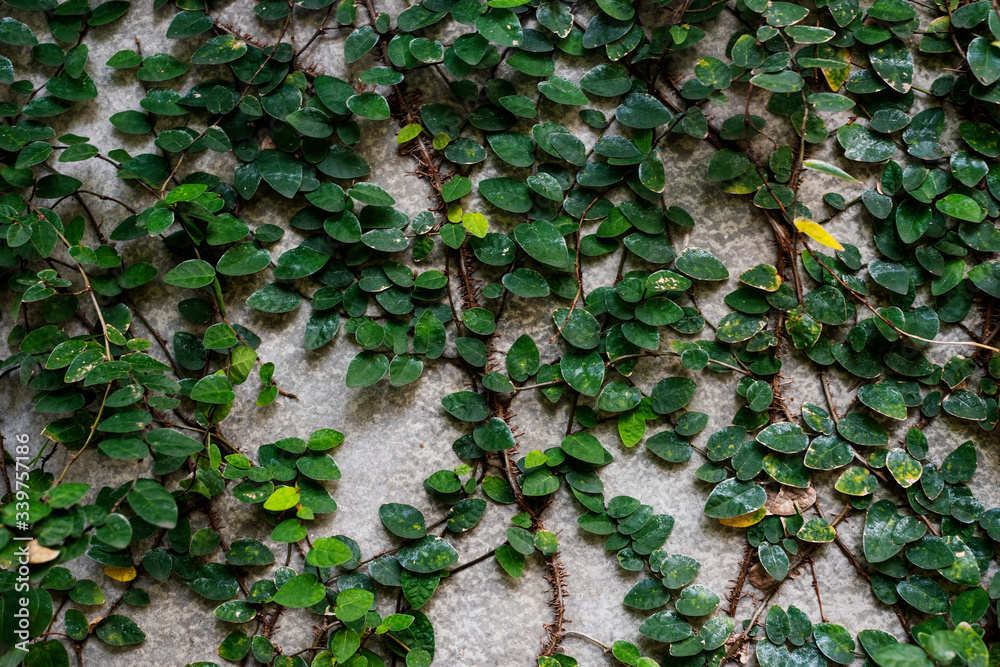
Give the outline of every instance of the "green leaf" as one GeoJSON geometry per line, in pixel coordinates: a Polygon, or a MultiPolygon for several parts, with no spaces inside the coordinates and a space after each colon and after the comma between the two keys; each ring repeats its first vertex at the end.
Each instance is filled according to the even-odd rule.
{"type": "Polygon", "coordinates": [[[424,537],[426,533],[425,520],[423,514],[415,508],[409,505],[397,503],[382,504],[379,509],[379,516],[385,528],[395,535],[407,539],[416,539],[424,537]]]}
{"type": "Polygon", "coordinates": [[[16,46],[33,46],[37,44],[38,40],[28,26],[14,18],[8,16],[0,19],[0,42],[16,46]]]}
{"type": "Polygon", "coordinates": [[[562,358],[560,365],[560,371],[563,378],[570,387],[586,396],[595,396],[599,393],[605,374],[605,368],[604,361],[596,351],[588,352],[567,352],[562,358]]]}
{"type": "Polygon", "coordinates": [[[814,517],[805,522],[796,534],[797,538],[804,541],[814,543],[823,543],[833,541],[836,536],[836,531],[825,519],[814,517]]]}
{"type": "Polygon", "coordinates": [[[324,598],[326,594],[326,590],[322,583],[318,581],[315,574],[307,573],[294,576],[279,587],[272,599],[274,603],[290,608],[304,608],[313,606],[324,598]]]}
{"type": "Polygon", "coordinates": [[[300,133],[307,137],[314,138],[325,138],[331,135],[334,129],[327,115],[321,111],[310,107],[306,107],[294,111],[287,116],[285,120],[300,133]]]}
{"type": "Polygon", "coordinates": [[[200,11],[181,11],[174,15],[166,32],[166,37],[172,39],[180,39],[192,37],[210,30],[213,24],[210,18],[200,11]]]}
{"type": "Polygon", "coordinates": [[[728,149],[722,149],[714,153],[709,161],[708,170],[708,174],[709,180],[718,182],[737,178],[745,172],[750,165],[749,159],[743,153],[739,153],[728,149]]]}
{"type": "Polygon", "coordinates": [[[514,447],[516,443],[508,425],[501,419],[496,417],[492,417],[484,424],[476,427],[474,431],[474,440],[477,446],[484,451],[502,451],[514,447]]]}
{"type": "Polygon", "coordinates": [[[374,593],[361,588],[349,588],[338,593],[334,613],[339,620],[345,623],[349,623],[364,617],[372,606],[375,599],[374,593]]]}
{"type": "Polygon", "coordinates": [[[804,450],[808,445],[809,440],[798,425],[788,422],[780,422],[767,427],[760,432],[756,438],[758,442],[775,451],[786,453],[792,453],[804,450]]]}
{"type": "Polygon", "coordinates": [[[662,606],[670,600],[670,593],[659,580],[651,578],[642,580],[633,586],[625,596],[623,604],[634,609],[649,610],[662,606]]]}
{"type": "Polygon", "coordinates": [[[253,274],[267,267],[271,259],[268,251],[249,241],[236,244],[225,252],[216,265],[216,269],[220,274],[228,276],[241,276],[253,274]]]}
{"type": "MultiPolygon", "coordinates": [[[[902,93],[908,92],[912,84],[914,69],[913,57],[903,40],[893,38],[868,49],[868,53],[872,67],[881,79],[897,92],[902,93]]],[[[1000,77],[1000,70],[996,76],[1000,77]]]]}
{"type": "Polygon", "coordinates": [[[111,614],[96,628],[96,633],[99,639],[110,646],[128,646],[142,643],[146,639],[146,635],[136,623],[127,617],[117,614],[111,614]]]}
{"type": "Polygon", "coordinates": [[[571,311],[567,309],[559,309],[553,313],[554,322],[561,336],[573,346],[583,349],[589,349],[596,348],[600,340],[600,326],[595,318],[586,311],[581,309],[575,309],[571,311]]]}
{"type": "Polygon", "coordinates": [[[127,495],[128,502],[137,515],[152,525],[170,529],[174,528],[177,522],[178,514],[177,504],[173,496],[158,482],[151,479],[142,478],[137,480],[131,491],[127,495]]]}
{"type": "Polygon", "coordinates": [[[448,542],[438,537],[432,536],[426,536],[418,541],[403,548],[398,554],[400,565],[405,569],[413,572],[426,574],[439,571],[456,563],[458,559],[458,554],[448,542]]]}
{"type": "Polygon", "coordinates": [[[918,575],[911,575],[907,580],[901,581],[897,584],[897,591],[904,600],[919,611],[929,614],[942,614],[947,612],[949,608],[949,599],[948,595],[941,586],[931,579],[918,575]]]}
{"type": "Polygon", "coordinates": [[[270,565],[276,561],[273,552],[259,541],[248,538],[241,538],[233,542],[225,555],[226,563],[237,566],[257,566],[270,565]]]}
{"type": "Polygon", "coordinates": [[[146,441],[155,452],[164,456],[183,457],[198,453],[204,449],[204,444],[178,431],[164,428],[150,430],[146,435],[146,441]]]}
{"type": "Polygon", "coordinates": [[[897,388],[887,383],[878,383],[864,386],[858,391],[858,397],[861,402],[873,410],[893,419],[902,420],[906,418],[907,414],[904,398],[897,388]]]}
{"type": "Polygon", "coordinates": [[[207,262],[197,259],[184,261],[166,274],[163,279],[165,283],[180,287],[195,289],[209,285],[215,278],[215,268],[207,262]]]}
{"type": "Polygon", "coordinates": [[[615,97],[627,93],[633,85],[627,71],[623,66],[613,63],[606,63],[594,67],[580,78],[580,87],[590,93],[602,97],[615,97]]]}
{"type": "Polygon", "coordinates": [[[865,496],[874,492],[878,487],[878,480],[864,468],[858,467],[852,467],[845,471],[836,482],[835,488],[842,493],[854,496],[865,496]]]}
{"type": "Polygon", "coordinates": [[[965,195],[953,193],[935,202],[935,208],[948,216],[967,221],[974,222],[981,222],[987,213],[971,198],[965,195]]]}
{"type": "Polygon", "coordinates": [[[767,495],[763,488],[752,483],[740,481],[735,479],[727,479],[716,486],[711,493],[706,503],[705,514],[712,518],[723,519],[729,519],[755,511],[763,507],[767,499],[767,495]]]}
{"type": "Polygon", "coordinates": [[[402,231],[398,229],[375,229],[364,233],[360,238],[363,244],[375,250],[383,252],[397,252],[405,249],[409,244],[402,231]]]}
{"type": "Polygon", "coordinates": [[[689,247],[682,252],[675,262],[676,269],[687,276],[698,280],[715,281],[728,279],[729,273],[724,264],[710,252],[701,248],[689,247]]]}
{"type": "Polygon", "coordinates": [[[660,643],[671,643],[678,642],[692,635],[692,627],[674,611],[664,610],[650,616],[640,625],[639,632],[643,635],[660,643]]]}
{"type": "Polygon", "coordinates": [[[347,63],[354,62],[358,60],[374,47],[378,40],[378,36],[372,26],[362,26],[355,29],[349,34],[344,43],[344,56],[347,63]]]}
{"type": "Polygon", "coordinates": [[[553,75],[546,80],[538,84],[538,89],[545,97],[558,104],[582,106],[589,104],[589,100],[576,84],[561,76],[553,75]]]}
{"type": "Polygon", "coordinates": [[[470,422],[484,421],[489,415],[489,410],[486,404],[486,400],[482,395],[468,391],[461,391],[444,396],[441,400],[442,405],[448,413],[460,420],[470,422]]]}
{"type": "Polygon", "coordinates": [[[256,618],[257,612],[255,608],[244,601],[234,600],[222,604],[215,609],[214,614],[219,620],[226,622],[239,624],[248,622],[256,618]]]}
{"type": "Polygon", "coordinates": [[[196,50],[191,59],[192,64],[207,65],[221,65],[236,60],[245,54],[248,48],[245,42],[237,39],[231,35],[220,35],[209,40],[196,50]]]}
{"type": "Polygon", "coordinates": [[[282,151],[271,149],[262,150],[255,163],[263,179],[277,192],[287,198],[293,197],[299,189],[303,179],[303,171],[302,164],[291,155],[282,151]]]}
{"type": "Polygon", "coordinates": [[[373,92],[366,92],[350,97],[346,102],[347,108],[353,113],[362,118],[373,120],[384,120],[390,118],[390,111],[388,103],[386,99],[377,93],[373,92]]]}
{"type": "Polygon", "coordinates": [[[89,75],[84,72],[79,77],[74,78],[65,73],[47,80],[45,88],[50,94],[57,98],[68,101],[88,101],[97,97],[97,87],[89,75]]]}
{"type": "Polygon", "coordinates": [[[235,398],[235,393],[231,381],[226,377],[222,375],[209,375],[198,381],[191,390],[191,396],[192,400],[213,404],[224,404],[232,402],[235,398]]]}
{"type": "Polygon", "coordinates": [[[520,553],[513,549],[510,545],[505,543],[496,549],[494,556],[498,562],[507,574],[515,578],[519,578],[524,569],[525,561],[524,556],[520,553]]]}
{"type": "Polygon", "coordinates": [[[269,313],[284,313],[296,309],[301,302],[301,295],[289,287],[282,284],[272,283],[259,289],[247,298],[247,305],[256,310],[269,313]]]}
{"type": "Polygon", "coordinates": [[[753,85],[775,93],[793,93],[802,89],[804,82],[801,76],[795,72],[786,70],[779,73],[764,73],[754,76],[750,81],[753,85]]]}
{"type": "Polygon", "coordinates": [[[882,446],[888,444],[888,436],[884,428],[876,421],[865,413],[850,413],[837,423],[838,433],[846,440],[855,444],[866,446],[882,446]]]}
{"type": "Polygon", "coordinates": [[[531,207],[530,189],[527,184],[513,178],[504,177],[481,180],[478,185],[479,193],[496,207],[514,213],[526,213],[531,207]]]}
{"type": "Polygon", "coordinates": [[[575,459],[588,463],[599,465],[605,464],[607,453],[598,439],[588,433],[582,432],[567,436],[562,440],[560,447],[565,453],[575,459]]]}
{"type": "Polygon", "coordinates": [[[353,389],[366,387],[380,381],[389,369],[390,363],[386,356],[369,351],[362,351],[355,356],[348,365],[345,382],[348,387],[353,389]]]}
{"type": "Polygon", "coordinates": [[[160,82],[175,78],[183,74],[187,71],[187,66],[172,55],[162,53],[158,53],[144,58],[141,68],[137,71],[137,76],[141,81],[154,82],[160,82]]]}
{"type": "Polygon", "coordinates": [[[705,616],[713,612],[721,600],[709,587],[694,584],[681,591],[681,597],[673,604],[678,612],[686,616],[705,616]]]}
{"type": "Polygon", "coordinates": [[[804,168],[808,169],[829,175],[845,181],[856,183],[859,181],[843,170],[826,162],[818,160],[806,160],[802,163],[804,168]]]}
{"type": "Polygon", "coordinates": [[[331,567],[345,563],[349,561],[353,558],[353,554],[349,547],[339,540],[332,537],[324,537],[314,540],[313,545],[307,555],[307,562],[318,567],[331,567]]]}
{"type": "MultiPolygon", "coordinates": [[[[572,260],[564,239],[557,228],[551,222],[540,220],[533,223],[526,223],[518,225],[514,230],[514,237],[517,242],[531,257],[544,264],[557,268],[568,268],[572,260]]],[[[484,180],[480,185],[480,191],[492,202],[498,205],[484,189],[484,180]]],[[[511,179],[492,179],[507,181],[511,179]]],[[[527,204],[530,208],[530,199],[527,204]]]]}
{"type": "Polygon", "coordinates": [[[976,152],[989,157],[1000,157],[1000,133],[990,125],[983,123],[964,122],[959,125],[959,131],[966,144],[976,152]]]}
{"type": "Polygon", "coordinates": [[[902,549],[903,545],[897,544],[892,540],[892,535],[900,519],[896,507],[890,500],[880,500],[872,505],[867,512],[863,536],[864,555],[872,563],[880,563],[888,560],[902,549]]]}
{"type": "Polygon", "coordinates": [[[492,42],[505,47],[519,47],[524,39],[524,34],[518,18],[511,10],[504,8],[493,8],[475,18],[475,26],[478,32],[492,42]]]}
{"type": "Polygon", "coordinates": [[[896,146],[891,140],[872,133],[870,129],[863,125],[855,123],[839,127],[837,134],[838,141],[845,150],[845,157],[854,161],[871,163],[880,162],[889,158],[895,153],[896,146]]]}
{"type": "Polygon", "coordinates": [[[762,542],[758,548],[758,557],[761,564],[770,576],[779,581],[783,579],[788,575],[789,567],[789,559],[784,549],[777,545],[773,545],[767,542],[762,542]]]}
{"type": "Polygon", "coordinates": [[[994,44],[992,40],[982,37],[975,37],[968,45],[966,52],[966,59],[973,74],[982,85],[989,86],[1000,78],[1000,47],[994,44]]]}
{"type": "Polygon", "coordinates": [[[842,626],[830,623],[819,623],[814,626],[814,635],[817,646],[825,657],[839,664],[847,665],[854,661],[855,642],[850,633],[842,626]]]}
{"type": "Polygon", "coordinates": [[[927,657],[926,653],[920,646],[909,644],[894,643],[878,649],[872,656],[873,660],[881,667],[930,667],[934,664],[927,657]]]}
{"type": "Polygon", "coordinates": [[[617,120],[627,127],[638,129],[651,129],[670,122],[673,115],[652,95],[637,93],[628,94],[623,103],[617,107],[615,114],[617,120]]]}
{"type": "Polygon", "coordinates": [[[670,377],[659,381],[651,393],[652,402],[651,406],[654,412],[661,414],[670,414],[686,406],[693,397],[697,389],[697,385],[693,380],[683,377],[670,377]]]}

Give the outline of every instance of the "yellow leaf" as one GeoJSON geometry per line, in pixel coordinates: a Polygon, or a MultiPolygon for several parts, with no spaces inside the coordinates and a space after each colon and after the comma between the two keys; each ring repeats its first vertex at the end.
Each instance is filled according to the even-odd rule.
{"type": "Polygon", "coordinates": [[[844,67],[828,67],[822,69],[823,74],[831,90],[836,92],[841,88],[847,79],[851,72],[850,63],[850,53],[849,49],[843,47],[839,48],[830,47],[829,45],[820,45],[826,47],[820,55],[820,49],[817,49],[817,57],[833,60],[838,60],[844,63],[844,67]]]}
{"type": "Polygon", "coordinates": [[[397,135],[397,143],[401,144],[409,141],[421,134],[422,128],[420,124],[416,123],[411,123],[402,128],[397,135]]]}
{"type": "Polygon", "coordinates": [[[718,519],[719,523],[726,526],[741,528],[751,526],[761,521],[765,516],[767,511],[766,507],[762,507],[755,511],[729,519],[718,519]]]}
{"type": "Polygon", "coordinates": [[[106,575],[115,580],[121,582],[127,582],[136,578],[137,572],[134,567],[122,567],[106,566],[102,569],[106,575]]]}
{"type": "Polygon", "coordinates": [[[435,134],[432,140],[432,145],[435,150],[442,150],[448,146],[450,142],[450,138],[445,132],[440,132],[435,134]]]}
{"type": "Polygon", "coordinates": [[[456,203],[454,203],[449,205],[447,212],[447,218],[449,222],[456,223],[461,222],[463,215],[463,210],[462,206],[456,203]]]}
{"type": "Polygon", "coordinates": [[[831,235],[821,226],[814,221],[803,218],[796,218],[794,222],[797,229],[819,243],[827,247],[837,250],[843,251],[844,247],[831,235]]]}
{"type": "Polygon", "coordinates": [[[462,219],[462,224],[470,234],[479,238],[485,237],[488,230],[488,220],[482,213],[476,212],[466,212],[462,219]]]}

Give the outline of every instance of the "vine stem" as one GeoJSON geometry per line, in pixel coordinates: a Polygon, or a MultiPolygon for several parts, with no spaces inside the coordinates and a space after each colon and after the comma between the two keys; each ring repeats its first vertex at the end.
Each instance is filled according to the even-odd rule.
{"type": "MultiPolygon", "coordinates": [[[[751,617],[743,631],[738,636],[719,664],[726,664],[747,640],[750,636],[750,632],[757,622],[760,616],[780,590],[783,584],[791,578],[791,574],[806,564],[806,558],[818,547],[814,546],[799,557],[794,565],[789,568],[789,575],[774,584],[751,617]]],[[[852,508],[848,503],[830,524],[831,528],[837,526],[850,512],[852,508]]]]}
{"type": "MultiPolygon", "coordinates": [[[[834,542],[858,574],[868,582],[870,583],[871,577],[858,561],[852,552],[846,545],[835,531],[834,542]]],[[[893,610],[903,629],[906,636],[910,636],[910,625],[905,616],[898,602],[892,605],[893,610]]],[[[821,518],[826,519],[826,516],[818,500],[813,504],[817,512],[821,518]]],[[[819,595],[818,584],[816,584],[816,590],[817,598],[819,601],[819,595]]],[[[815,571],[813,568],[813,573],[814,583],[816,582],[815,571]]],[[[820,600],[820,609],[822,615],[822,604],[820,600]]]]}
{"type": "Polygon", "coordinates": [[[741,561],[740,568],[738,575],[731,590],[729,598],[730,605],[727,614],[730,618],[735,618],[745,582],[747,576],[749,572],[755,551],[749,541],[746,546],[744,556],[741,561]]]}
{"type": "Polygon", "coordinates": [[[601,648],[606,652],[612,652],[612,647],[586,634],[575,631],[564,631],[564,637],[575,637],[589,642],[601,648]]]}
{"type": "MultiPolygon", "coordinates": [[[[101,325],[105,348],[106,359],[111,362],[112,358],[110,347],[110,343],[108,337],[106,323],[87,274],[82,266],[74,260],[75,266],[81,275],[85,285],[85,290],[89,295],[96,312],[97,317],[101,325]]],[[[67,249],[73,248],[72,246],[62,233],[53,227],[59,239],[66,245],[67,249]]],[[[43,220],[47,220],[40,210],[29,201],[25,200],[28,206],[43,220]]]]}
{"type": "Polygon", "coordinates": [[[928,339],[902,330],[885,317],[862,295],[849,286],[846,282],[812,252],[807,243],[803,242],[805,249],[809,251],[815,261],[841,285],[846,289],[859,301],[863,304],[877,317],[894,331],[911,339],[931,344],[962,347],[971,346],[991,351],[995,353],[1000,353],[1000,349],[987,344],[971,341],[947,341],[928,339]]]}
{"type": "Polygon", "coordinates": [[[552,344],[561,333],[573,313],[582,294],[583,288],[583,284],[582,273],[580,263],[581,246],[580,239],[580,230],[588,212],[601,197],[595,197],[589,205],[584,210],[579,218],[576,234],[575,263],[575,271],[577,275],[578,285],[577,291],[572,301],[568,312],[565,318],[558,328],[555,334],[549,339],[548,343],[552,344]]]}
{"type": "MultiPolygon", "coordinates": [[[[257,77],[270,62],[276,50],[272,49],[266,55],[264,60],[250,79],[233,107],[237,107],[249,93],[250,89],[257,77]]],[[[159,190],[158,197],[162,198],[165,190],[169,182],[175,178],[177,172],[184,160],[186,153],[182,153],[181,157],[174,166],[161,186],[159,190]]],[[[292,3],[289,1],[289,12],[284,23],[276,44],[280,44],[291,23],[292,15],[292,3]]],[[[206,135],[208,128],[205,128],[194,140],[191,144],[194,144],[206,135]]]]}
{"type": "Polygon", "coordinates": [[[477,564],[493,556],[496,551],[496,547],[488,552],[467,562],[457,566],[450,571],[450,574],[453,575],[477,564]]]}
{"type": "Polygon", "coordinates": [[[87,438],[82,447],[71,455],[69,461],[67,462],[60,475],[52,486],[58,486],[62,481],[70,468],[88,446],[92,440],[96,432],[97,426],[101,419],[111,387],[109,382],[97,414],[92,424],[87,438]]]}
{"type": "Polygon", "coordinates": [[[822,600],[813,558],[810,554],[806,558],[811,570],[812,579],[816,597],[819,608],[821,619],[824,623],[828,622],[823,609],[822,600]]]}

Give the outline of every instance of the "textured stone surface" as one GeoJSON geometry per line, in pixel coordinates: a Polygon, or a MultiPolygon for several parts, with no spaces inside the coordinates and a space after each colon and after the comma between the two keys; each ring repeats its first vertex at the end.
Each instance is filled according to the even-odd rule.
{"type": "MultiPolygon", "coordinates": [[[[356,348],[342,332],[333,343],[316,352],[304,352],[300,343],[308,308],[283,316],[263,316],[238,307],[234,318],[262,336],[261,359],[277,363],[276,380],[301,400],[282,400],[258,410],[249,386],[242,390],[224,432],[247,451],[283,436],[304,436],[320,426],[338,428],[348,437],[335,454],[344,478],[330,485],[340,509],[315,525],[314,536],[346,533],[358,541],[367,557],[395,545],[379,524],[377,509],[384,502],[414,503],[434,522],[447,511],[424,493],[421,481],[434,471],[458,465],[450,444],[468,428],[443,414],[440,396],[461,389],[466,378],[450,364],[430,362],[419,382],[396,390],[383,383],[358,391],[343,387],[343,376],[356,348]]],[[[446,581],[425,609],[436,626],[439,665],[529,665],[551,614],[542,561],[533,556],[520,581],[509,579],[491,559],[446,581]]],[[[737,573],[745,542],[742,530],[724,528],[701,513],[709,487],[692,476],[701,458],[678,465],[663,463],[640,446],[626,452],[609,424],[595,431],[617,459],[601,471],[608,497],[628,493],[677,519],[668,547],[703,563],[697,582],[723,593],[737,573]]],[[[770,227],[745,199],[725,195],[705,181],[705,166],[712,149],[704,142],[682,137],[670,140],[664,152],[668,181],[666,203],[686,207],[698,223],[691,229],[672,228],[675,249],[696,246],[709,249],[724,261],[733,276],[728,283],[698,287],[697,298],[710,322],[729,312],[722,300],[741,271],[776,257],[770,227]]],[[[642,642],[637,629],[644,615],[622,607],[622,597],[642,575],[624,571],[604,552],[603,541],[577,528],[578,506],[563,489],[545,514],[547,527],[558,532],[568,576],[567,627],[610,644],[616,638],[638,642],[658,658],[662,649],[642,642]]],[[[123,136],[107,123],[110,114],[137,107],[143,89],[130,72],[118,72],[102,65],[116,51],[140,43],[145,54],[164,51],[186,60],[198,40],[173,42],[162,37],[173,13],[138,3],[122,22],[89,30],[90,71],[101,91],[100,97],[53,121],[56,130],[86,135],[104,152],[121,146],[135,153],[152,149],[148,137],[123,136]]],[[[172,582],[143,584],[154,601],[149,608],[127,610],[146,631],[149,639],[137,648],[113,649],[88,641],[83,664],[115,667],[153,662],[175,665],[215,658],[217,645],[233,627],[213,619],[213,605],[172,582]]],[[[826,617],[855,632],[870,626],[901,634],[892,610],[879,603],[835,546],[820,547],[815,565],[826,617]]],[[[371,180],[394,194],[400,209],[412,215],[427,207],[427,184],[409,173],[414,163],[396,153],[392,124],[363,122],[359,150],[374,165],[371,180]]],[[[515,400],[522,452],[556,446],[566,429],[568,402],[553,405],[527,394],[515,400]]],[[[699,373],[699,390],[690,407],[711,414],[710,424],[694,444],[703,445],[707,434],[728,423],[736,409],[733,376],[699,373]]],[[[27,408],[32,393],[9,376],[2,380],[0,424],[9,445],[12,433],[28,433],[38,447],[41,420],[27,408]]],[[[551,335],[550,302],[516,300],[500,329],[499,349],[505,349],[523,332],[541,341],[551,335]]],[[[473,533],[453,539],[464,563],[502,543],[512,509],[491,504],[483,522],[473,533]]],[[[148,199],[139,188],[115,179],[111,165],[92,160],[58,167],[105,193],[145,207],[148,199]]],[[[345,66],[341,55],[342,33],[332,31],[319,39],[302,59],[343,78],[356,77],[371,65],[370,58],[345,66]]],[[[174,308],[180,291],[159,285],[135,291],[145,316],[163,331],[180,325],[174,308]]],[[[134,466],[89,454],[72,467],[66,479],[100,485],[130,479],[134,466]]],[[[784,373],[795,381],[785,388],[793,413],[806,401],[824,405],[819,379],[791,353],[784,373]]],[[[230,499],[223,504],[224,535],[266,537],[270,528],[246,507],[230,499]]],[[[1000,503],[998,448],[984,446],[973,488],[989,507],[1000,503]]],[[[956,423],[942,418],[927,431],[935,461],[968,437],[987,444],[979,429],[955,430],[956,423]]],[[[872,256],[869,224],[854,207],[828,227],[838,239],[859,245],[866,257],[872,256]]],[[[240,213],[253,226],[284,222],[292,211],[287,201],[273,195],[257,199],[240,213]]],[[[795,604],[819,621],[818,605],[808,569],[783,588],[775,603],[795,604]]],[[[278,35],[274,25],[257,22],[245,0],[220,9],[222,19],[269,42],[278,35]]],[[[647,391],[663,376],[688,374],[674,357],[643,360],[633,379],[647,391]]],[[[310,644],[310,618],[291,613],[282,619],[277,642],[300,647],[310,644]]],[[[821,211],[820,196],[830,188],[853,198],[863,189],[813,174],[804,189],[804,201],[821,211]]],[[[584,262],[585,288],[609,283],[617,268],[618,254],[584,262]]],[[[436,73],[427,68],[413,77],[423,102],[451,100],[436,73]]],[[[124,245],[125,257],[167,265],[158,241],[150,239],[124,245]]],[[[586,665],[614,664],[593,645],[570,636],[564,648],[586,665]]],[[[182,168],[212,171],[230,180],[233,166],[226,156],[201,155],[182,168]]],[[[115,204],[87,197],[88,204],[108,230],[123,216],[115,204]]],[[[322,12],[297,12],[296,45],[308,39],[322,12]]],[[[858,513],[843,523],[839,534],[857,552],[863,518],[858,513]]],[[[100,582],[112,600],[122,588],[82,558],[78,568],[100,582]]],[[[824,507],[832,513],[842,505],[830,492],[831,476],[816,475],[824,507]]],[[[835,400],[842,411],[851,399],[842,375],[834,371],[835,400]]],[[[239,305],[265,278],[242,283],[228,301],[239,305]]],[[[598,135],[571,117],[564,121],[591,147],[598,135]]],[[[495,228],[509,230],[517,221],[482,206],[495,228]]],[[[717,123],[736,111],[742,99],[727,108],[708,110],[717,123]]],[[[859,178],[871,180],[876,171],[839,162],[859,178]]],[[[716,40],[694,50],[720,56],[725,44],[716,40]]],[[[23,72],[26,50],[3,48],[23,72]]],[[[67,461],[61,451],[49,460],[46,469],[59,472],[67,461]]],[[[543,362],[561,354],[558,345],[541,345],[543,362]]],[[[674,71],[688,72],[695,54],[685,52],[674,71]]],[[[290,230],[277,251],[297,245],[298,235],[290,230]]],[[[946,360],[955,349],[932,348],[934,361],[946,360]]],[[[753,601],[747,597],[739,604],[740,619],[750,615],[753,601]]],[[[490,163],[476,173],[488,177],[504,170],[490,163]]],[[[83,608],[90,619],[104,615],[106,607],[83,608]]],[[[74,213],[72,200],[59,207],[64,219],[74,213]]],[[[169,83],[186,87],[197,81],[190,77],[169,83]]],[[[501,74],[519,82],[526,78],[504,69],[501,74]]],[[[6,314],[0,330],[5,336],[12,323],[6,314]]],[[[206,517],[195,514],[194,528],[205,525],[206,517]]],[[[496,274],[485,268],[478,277],[488,279],[496,274]]],[[[837,161],[830,151],[815,156],[837,161]]],[[[725,14],[716,23],[732,24],[725,14]]],[[[442,264],[437,254],[427,262],[442,264]]]]}

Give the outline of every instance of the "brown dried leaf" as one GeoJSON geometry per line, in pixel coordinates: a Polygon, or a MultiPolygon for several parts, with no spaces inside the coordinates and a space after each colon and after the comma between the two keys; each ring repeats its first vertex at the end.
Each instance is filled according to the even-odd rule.
{"type": "Polygon", "coordinates": [[[751,569],[748,578],[751,584],[756,588],[760,590],[766,590],[774,586],[776,580],[768,574],[761,564],[757,562],[751,569]]]}
{"type": "Polygon", "coordinates": [[[57,558],[60,552],[40,545],[37,540],[31,540],[28,545],[28,562],[31,564],[40,564],[49,562],[57,558]]]}
{"type": "Polygon", "coordinates": [[[796,512],[796,506],[801,513],[815,504],[817,497],[816,491],[812,486],[802,489],[782,486],[780,491],[776,495],[768,494],[767,508],[770,514],[781,516],[793,516],[796,512]]]}

